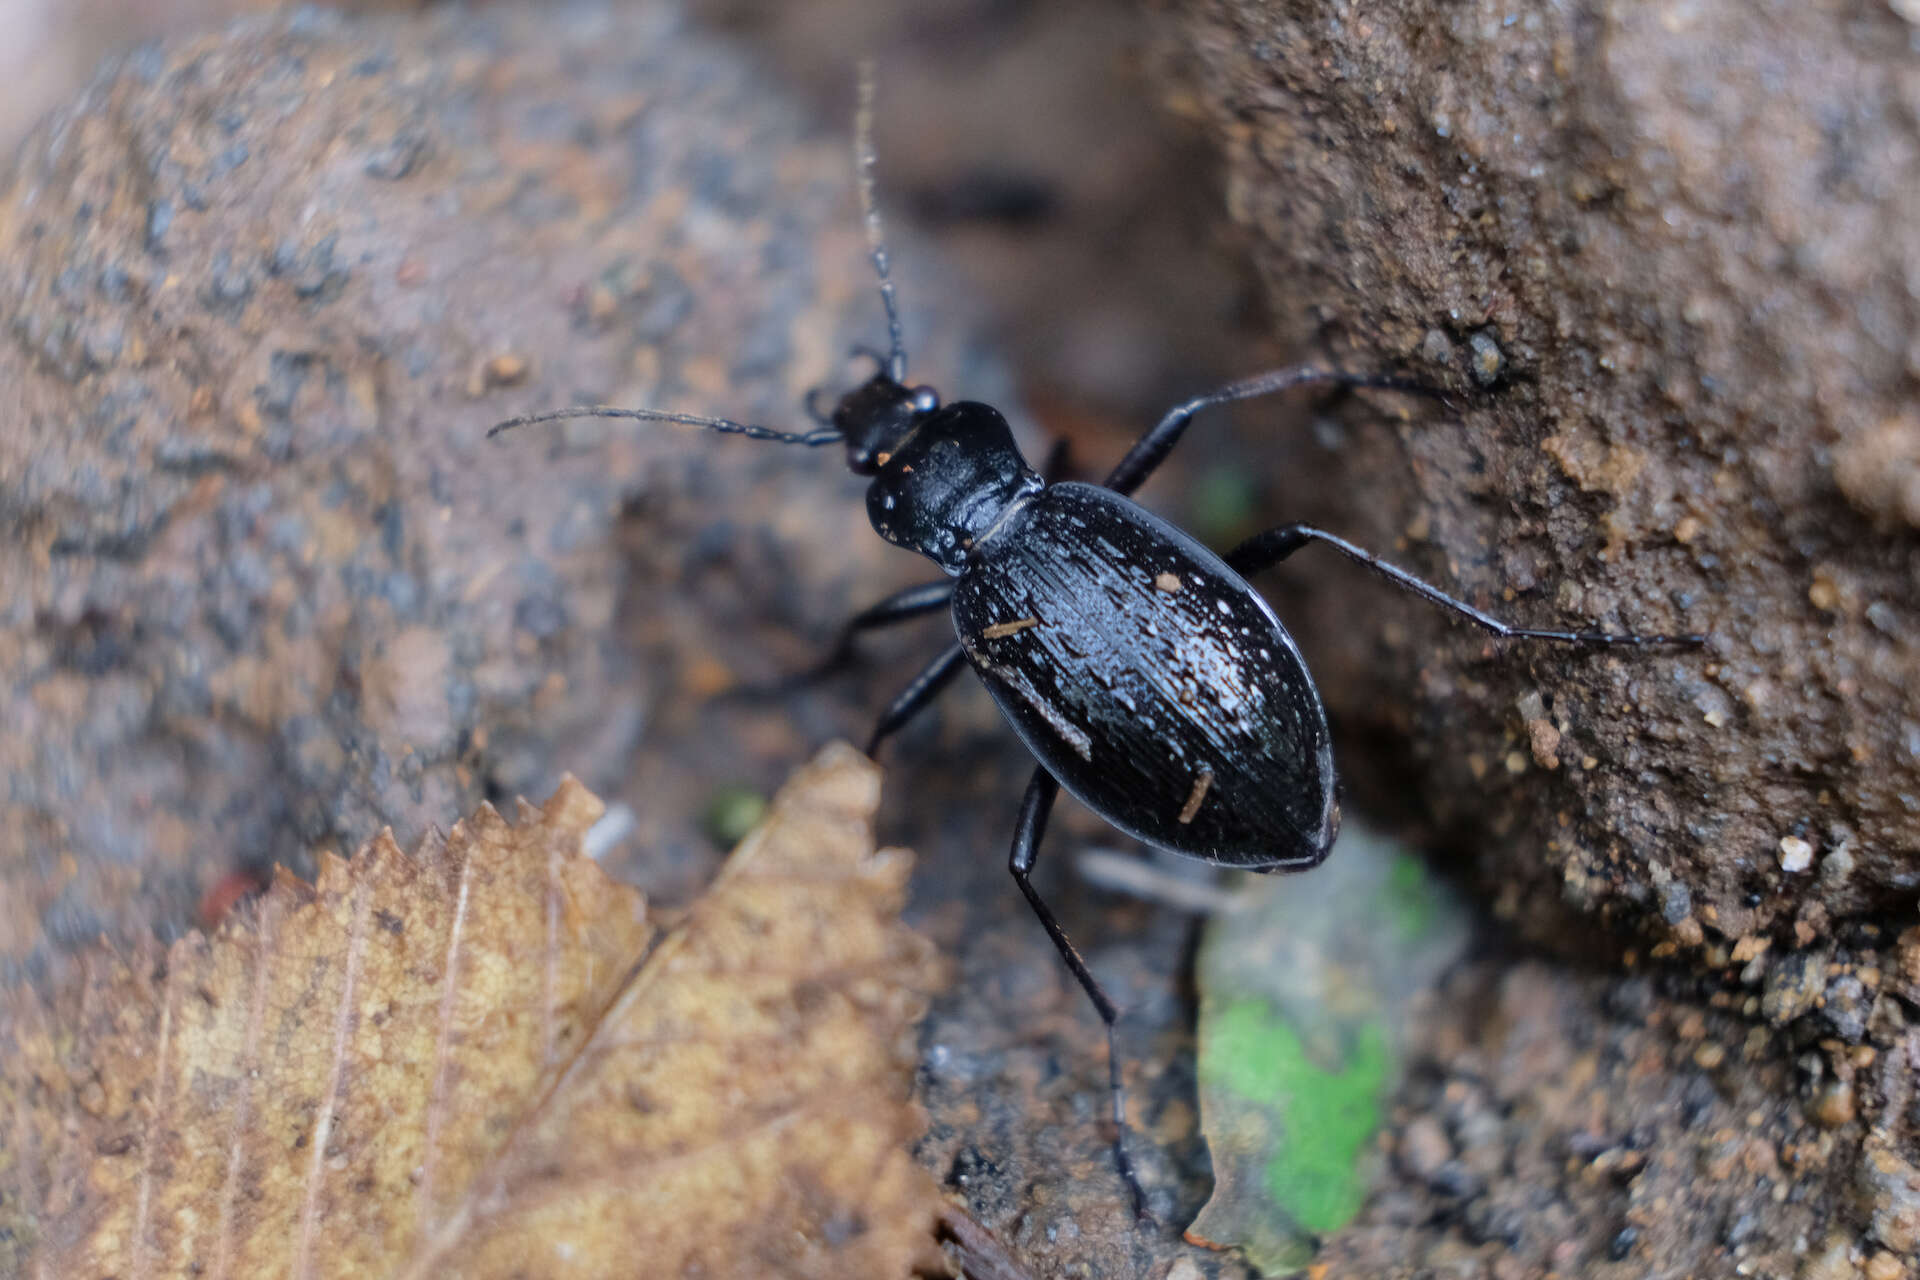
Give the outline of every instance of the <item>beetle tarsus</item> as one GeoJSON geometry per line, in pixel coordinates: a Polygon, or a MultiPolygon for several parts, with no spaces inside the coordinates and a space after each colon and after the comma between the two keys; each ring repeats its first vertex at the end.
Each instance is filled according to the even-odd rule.
{"type": "Polygon", "coordinates": [[[1604,647],[1698,647],[1708,638],[1698,634],[1632,634],[1517,627],[1504,622],[1444,592],[1345,539],[1305,524],[1291,523],[1253,535],[1229,551],[1224,558],[1232,569],[1246,577],[1275,565],[1312,541],[1325,544],[1404,590],[1469,621],[1503,639],[1532,639],[1604,647]]]}

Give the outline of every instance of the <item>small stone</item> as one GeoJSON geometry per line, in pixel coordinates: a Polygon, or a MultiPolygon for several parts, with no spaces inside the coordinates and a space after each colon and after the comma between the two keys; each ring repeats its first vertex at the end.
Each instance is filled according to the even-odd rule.
{"type": "Polygon", "coordinates": [[[1850,1083],[1843,1081],[1833,1081],[1820,1091],[1809,1110],[1810,1118],[1821,1127],[1827,1129],[1837,1129],[1849,1123],[1855,1118],[1857,1110],[1854,1091],[1850,1083]]]}
{"type": "Polygon", "coordinates": [[[1652,983],[1644,977],[1620,977],[1604,992],[1603,999],[1608,1012],[1621,1019],[1637,1023],[1644,1022],[1657,1003],[1652,983]]]}
{"type": "Polygon", "coordinates": [[[1842,886],[1855,870],[1856,863],[1853,854],[1850,840],[1844,840],[1837,844],[1822,862],[1820,876],[1823,883],[1836,888],[1842,886]]]}
{"type": "Polygon", "coordinates": [[[510,353],[502,353],[489,358],[484,367],[483,376],[489,388],[512,386],[524,380],[529,370],[529,362],[522,356],[510,353]]]}
{"type": "Polygon", "coordinates": [[[1920,925],[1903,931],[1897,941],[1896,948],[1900,970],[1907,983],[1920,987],[1920,925]]]}
{"type": "Polygon", "coordinates": [[[1465,1201],[1475,1200],[1485,1188],[1485,1180],[1458,1159],[1447,1161],[1434,1171],[1428,1182],[1432,1190],[1441,1195],[1465,1201]]]}
{"type": "Polygon", "coordinates": [[[582,301],[587,318],[596,324],[605,324],[617,315],[620,298],[605,282],[596,281],[586,289],[582,301]]]}
{"type": "Polygon", "coordinates": [[[1842,1233],[1836,1232],[1828,1237],[1816,1250],[1806,1255],[1798,1271],[1798,1280],[1858,1280],[1859,1272],[1852,1261],[1853,1242],[1842,1233]]]}
{"type": "Polygon", "coordinates": [[[1414,1119],[1402,1133],[1399,1146],[1399,1161],[1408,1174],[1423,1181],[1430,1180],[1441,1167],[1454,1156],[1453,1147],[1439,1122],[1431,1116],[1421,1116],[1414,1119]]]}
{"type": "Polygon", "coordinates": [[[1870,1207],[1872,1234],[1880,1243],[1896,1253],[1912,1253],[1920,1248],[1920,1172],[1886,1145],[1872,1145],[1858,1166],[1859,1183],[1870,1207]]]}
{"type": "Polygon", "coordinates": [[[1558,751],[1563,735],[1550,721],[1542,718],[1527,722],[1527,726],[1531,751],[1535,761],[1542,767],[1550,770],[1559,768],[1560,762],[1558,751]]]}
{"type": "Polygon", "coordinates": [[[1864,983],[1855,974],[1844,974],[1835,978],[1825,990],[1821,1016],[1837,1037],[1850,1044],[1858,1043],[1864,1039],[1872,1004],[1864,983]]]}
{"type": "MultiPolygon", "coordinates": [[[[1868,1017],[1867,1026],[1868,1037],[1878,1043],[1891,1045],[1903,1039],[1907,1031],[1908,1019],[1904,1011],[1903,1001],[1884,992],[1874,998],[1868,1017]]],[[[1920,1106],[1913,1111],[1915,1119],[1920,1121],[1920,1106]]],[[[1862,1052],[1867,1046],[1855,1049],[1856,1054],[1862,1052]]]]}
{"type": "Polygon", "coordinates": [[[1490,387],[1499,380],[1506,367],[1506,358],[1497,340],[1485,329],[1470,335],[1469,342],[1470,355],[1468,369],[1473,380],[1482,387],[1490,387]]]}
{"type": "Polygon", "coordinates": [[[1661,888],[1661,916],[1669,926],[1676,926],[1693,914],[1690,891],[1684,882],[1669,879],[1661,888]]]}
{"type": "Polygon", "coordinates": [[[149,250],[156,253],[163,253],[165,238],[174,220],[175,210],[171,201],[161,199],[150,202],[148,209],[146,243],[149,250]]]}
{"type": "Polygon", "coordinates": [[[1478,1280],[1485,1275],[1474,1248],[1457,1236],[1445,1234],[1425,1245],[1419,1255],[1421,1274],[1449,1280],[1478,1280]]]}
{"type": "Polygon", "coordinates": [[[1865,1269],[1867,1280],[1901,1280],[1908,1274],[1905,1265],[1891,1253],[1881,1250],[1868,1260],[1865,1269]]]}
{"type": "Polygon", "coordinates": [[[1807,871],[1812,865],[1813,846],[1807,841],[1793,836],[1782,837],[1778,844],[1779,860],[1782,870],[1791,874],[1795,874],[1807,871]]]}
{"type": "Polygon", "coordinates": [[[1767,974],[1762,997],[1761,1012],[1768,1022],[1777,1027],[1786,1025],[1810,1010],[1824,989],[1827,969],[1826,956],[1816,953],[1794,953],[1782,957],[1767,974]]]}
{"type": "Polygon", "coordinates": [[[1725,1050],[1720,1044],[1709,1042],[1699,1046],[1692,1055],[1695,1064],[1704,1070],[1712,1070],[1718,1068],[1725,1060],[1725,1050]]]}

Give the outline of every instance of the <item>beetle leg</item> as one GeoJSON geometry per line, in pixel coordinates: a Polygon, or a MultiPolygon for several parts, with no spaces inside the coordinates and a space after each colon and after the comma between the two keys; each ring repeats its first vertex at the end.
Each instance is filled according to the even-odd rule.
{"type": "Polygon", "coordinates": [[[1304,524],[1288,524],[1251,536],[1227,553],[1224,559],[1236,571],[1246,576],[1272,566],[1310,542],[1322,542],[1403,589],[1464,618],[1502,638],[1538,639],[1598,646],[1693,646],[1705,643],[1705,635],[1625,634],[1526,628],[1509,625],[1449,595],[1342,538],[1304,524]]]}
{"type": "Polygon", "coordinates": [[[954,587],[950,579],[942,579],[901,589],[856,614],[845,623],[827,657],[802,677],[803,681],[823,676],[839,670],[848,664],[854,656],[854,643],[859,633],[888,627],[945,608],[951,599],[954,587]]]}
{"type": "Polygon", "coordinates": [[[883,740],[902,727],[944,690],[964,667],[964,651],[960,645],[954,644],[945,650],[920,671],[892,701],[883,713],[873,731],[866,748],[868,756],[875,756],[883,740]]]}
{"type": "Polygon", "coordinates": [[[904,588],[858,613],[846,623],[843,631],[848,641],[857,632],[884,627],[945,607],[950,600],[954,590],[952,579],[943,579],[904,588]]]}
{"type": "Polygon", "coordinates": [[[1301,386],[1320,384],[1395,390],[1435,396],[1443,394],[1435,388],[1389,376],[1352,374],[1309,366],[1298,366],[1270,371],[1240,380],[1185,402],[1168,411],[1150,431],[1140,438],[1106,479],[1103,487],[1129,495],[1154,472],[1177,444],[1195,414],[1208,407],[1271,394],[1301,386]]]}
{"type": "Polygon", "coordinates": [[[943,579],[903,589],[860,611],[844,624],[832,647],[820,662],[794,679],[794,683],[805,685],[838,672],[848,666],[855,658],[855,641],[860,633],[889,627],[946,608],[954,591],[951,580],[943,579]]]}
{"type": "Polygon", "coordinates": [[[782,696],[793,691],[810,687],[839,673],[852,665],[856,656],[855,641],[860,633],[891,626],[946,607],[952,595],[952,581],[943,579],[898,591],[856,614],[843,625],[833,645],[819,661],[797,672],[760,685],[737,686],[720,697],[751,700],[782,696]]]}
{"type": "Polygon", "coordinates": [[[1152,1218],[1142,1189],[1125,1148],[1126,1124],[1122,1072],[1117,1040],[1118,1011],[1029,879],[1060,784],[1043,768],[1036,768],[1023,798],[1010,853],[1010,872],[1061,956],[1094,1005],[1104,1025],[1108,1042],[1110,1098],[1115,1129],[1114,1150],[1117,1167],[1133,1199],[1137,1218],[1152,1218]]]}

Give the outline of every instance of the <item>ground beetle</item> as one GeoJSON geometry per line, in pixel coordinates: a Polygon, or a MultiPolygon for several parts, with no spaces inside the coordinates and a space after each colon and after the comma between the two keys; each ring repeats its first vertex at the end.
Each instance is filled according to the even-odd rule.
{"type": "Polygon", "coordinates": [[[1142,1216],[1146,1201],[1128,1156],[1115,1007],[1030,881],[1037,848],[1061,786],[1118,829],[1148,844],[1225,867],[1262,871],[1306,871],[1327,857],[1340,825],[1331,742],[1322,700],[1292,637],[1246,578],[1313,542],[1325,544],[1397,585],[1500,636],[1601,646],[1697,645],[1704,637],[1577,632],[1511,627],[1333,535],[1302,524],[1282,525],[1247,539],[1222,556],[1128,499],[1171,452],[1197,411],[1312,383],[1432,393],[1400,379],[1297,367],[1241,380],[1176,406],[1139,440],[1099,486],[1049,481],[1026,464],[1000,411],[970,400],[943,405],[933,388],[907,385],[903,335],[873,188],[872,78],[862,74],[855,158],[865,223],[891,342],[871,376],[826,412],[808,398],[817,429],[792,433],[719,418],[643,409],[580,407],[511,419],[489,432],[581,415],[663,421],[802,446],[844,445],[850,470],[872,478],[866,502],[879,536],[930,558],[948,577],[898,592],[849,620],[838,653],[859,633],[949,608],[957,635],[886,707],[866,747],[870,756],[970,665],[1038,762],[1017,816],[1009,864],[1014,879],[1106,1026],[1116,1162],[1142,1216]]]}

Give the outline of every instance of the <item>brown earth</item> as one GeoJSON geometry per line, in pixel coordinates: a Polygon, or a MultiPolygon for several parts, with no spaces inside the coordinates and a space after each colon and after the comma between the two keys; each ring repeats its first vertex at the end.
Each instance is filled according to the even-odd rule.
{"type": "Polygon", "coordinates": [[[1487,655],[1483,638],[1423,609],[1401,608],[1325,565],[1301,623],[1330,699],[1354,725],[1393,740],[1440,826],[1472,837],[1483,879],[1501,887],[1506,914],[1550,924],[1549,902],[1688,946],[1755,935],[1804,948],[1840,921],[1910,911],[1920,877],[1919,506],[1908,500],[1920,431],[1912,400],[1920,366],[1920,78],[1908,49],[1915,30],[1890,7],[1705,4],[1676,13],[1488,3],[1370,8],[1216,3],[1193,17],[1173,46],[1186,93],[1226,143],[1233,215],[1254,235],[1256,261],[1287,331],[1353,367],[1392,366],[1463,391],[1485,388],[1464,413],[1348,414],[1337,445],[1309,451],[1273,481],[1287,511],[1330,523],[1479,603],[1531,624],[1710,633],[1699,653],[1582,655],[1540,645],[1487,655]],[[1373,644],[1312,644],[1357,635],[1373,644]]]}

